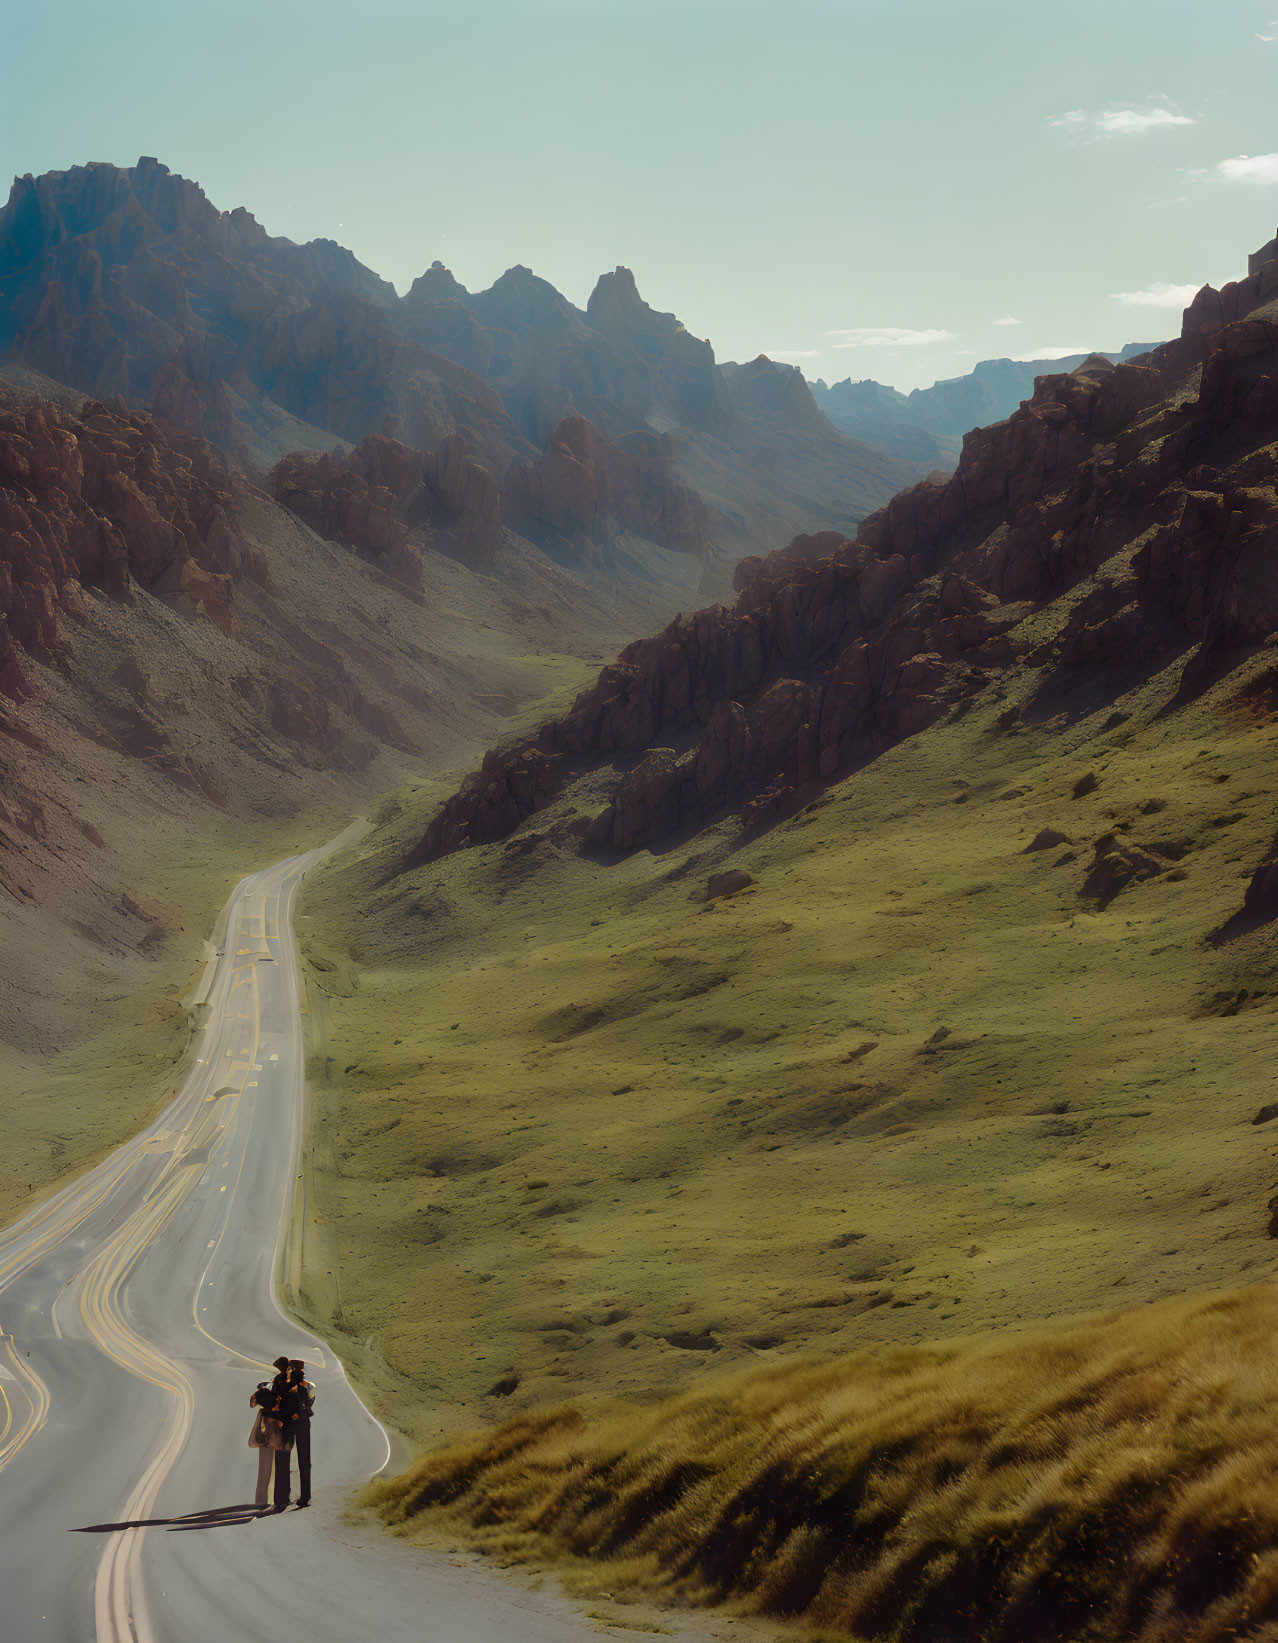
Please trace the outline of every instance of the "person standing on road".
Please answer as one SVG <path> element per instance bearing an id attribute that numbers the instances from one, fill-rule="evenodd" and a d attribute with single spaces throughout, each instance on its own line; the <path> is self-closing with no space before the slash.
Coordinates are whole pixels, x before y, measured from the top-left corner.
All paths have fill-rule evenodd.
<path id="1" fill-rule="evenodd" d="M 288 1358 L 280 1357 L 273 1361 L 278 1372 L 268 1389 L 272 1400 L 269 1419 L 279 1422 L 279 1446 L 275 1449 L 273 1502 L 274 1512 L 283 1512 L 289 1503 L 291 1483 L 290 1458 L 300 1416 L 301 1400 L 292 1382 Z"/>
<path id="2" fill-rule="evenodd" d="M 297 1398 L 298 1409 L 294 1432 L 298 1467 L 299 1498 L 297 1504 L 299 1508 L 309 1507 L 311 1497 L 311 1461 L 310 1430 L 316 1392 L 315 1385 L 305 1378 L 305 1363 L 301 1360 L 289 1360 L 288 1365 L 291 1386 Z"/>
<path id="3" fill-rule="evenodd" d="M 258 1455 L 258 1467 L 255 1503 L 260 1509 L 269 1506 L 272 1474 L 277 1465 L 276 1458 L 283 1439 L 283 1426 L 276 1414 L 277 1396 L 271 1383 L 261 1382 L 250 1397 L 250 1407 L 257 1411 L 248 1442 Z"/>

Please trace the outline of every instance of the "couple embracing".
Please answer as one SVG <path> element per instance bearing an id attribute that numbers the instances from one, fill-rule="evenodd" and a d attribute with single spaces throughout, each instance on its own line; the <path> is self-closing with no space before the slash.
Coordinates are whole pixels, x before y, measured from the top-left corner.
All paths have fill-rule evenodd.
<path id="1" fill-rule="evenodd" d="M 258 1451 L 258 1471 L 255 1504 L 262 1509 L 268 1509 L 268 1492 L 274 1475 L 273 1510 L 281 1513 L 289 1503 L 291 1484 L 290 1454 L 296 1447 L 299 1477 L 299 1509 L 311 1505 L 310 1426 L 316 1387 L 305 1378 L 305 1362 L 279 1357 L 272 1363 L 277 1372 L 273 1381 L 260 1383 L 249 1401 L 257 1411 L 248 1445 Z"/>

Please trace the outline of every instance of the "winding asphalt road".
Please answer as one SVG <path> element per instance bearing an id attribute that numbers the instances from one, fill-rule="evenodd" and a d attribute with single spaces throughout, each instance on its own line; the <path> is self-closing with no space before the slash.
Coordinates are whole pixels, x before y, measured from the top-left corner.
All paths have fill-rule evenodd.
<path id="1" fill-rule="evenodd" d="M 303 1116 L 303 1048 L 291 914 L 302 875 L 324 852 L 312 852 L 244 879 L 221 918 L 219 952 L 206 967 L 198 1058 L 178 1096 L 149 1129 L 0 1236 L 0 1640 L 4 1643 L 274 1643 L 291 1636 L 323 1643 L 430 1638 L 460 1643 L 569 1643 L 598 1636 L 598 1629 L 564 1602 L 341 1523 L 348 1491 L 388 1463 L 389 1438 L 355 1395 L 330 1352 L 280 1312 L 273 1283 L 293 1202 Z M 318 1389 L 314 1435 L 316 1483 L 313 1508 L 260 1518 L 251 1510 L 257 1457 L 247 1446 L 250 1395 L 279 1353 L 305 1359 Z"/>

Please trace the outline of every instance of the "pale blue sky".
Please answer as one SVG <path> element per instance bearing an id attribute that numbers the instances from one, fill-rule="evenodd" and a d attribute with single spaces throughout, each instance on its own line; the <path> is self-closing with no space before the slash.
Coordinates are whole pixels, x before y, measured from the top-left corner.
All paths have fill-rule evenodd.
<path id="1" fill-rule="evenodd" d="M 626 262 L 652 305 L 674 311 L 725 358 L 792 357 L 813 377 L 873 376 L 907 388 L 967 370 L 976 358 L 1103 347 L 1174 334 L 1180 309 L 1115 297 L 1236 277 L 1278 220 L 1278 0 L 944 0 L 643 0 L 450 0 L 450 4 L 273 0 L 125 0 L 28 5 L 9 0 L 0 117 L 0 166 L 37 173 L 100 158 L 128 166 L 146 152 L 200 182 L 217 206 L 247 205 L 273 234 L 335 237 L 402 290 L 438 256 L 473 290 L 523 262 L 583 305 L 598 273 Z"/>

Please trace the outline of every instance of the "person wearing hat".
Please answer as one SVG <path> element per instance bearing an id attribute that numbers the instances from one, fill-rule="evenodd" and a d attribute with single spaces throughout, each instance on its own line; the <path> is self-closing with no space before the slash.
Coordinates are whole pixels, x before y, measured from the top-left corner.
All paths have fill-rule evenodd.
<path id="1" fill-rule="evenodd" d="M 293 1428 L 298 1467 L 299 1498 L 297 1504 L 300 1509 L 310 1506 L 311 1488 L 311 1465 L 310 1428 L 316 1392 L 315 1385 L 306 1379 L 304 1360 L 288 1360 L 288 1371 L 291 1388 L 297 1399 L 297 1417 Z"/>
<path id="2" fill-rule="evenodd" d="M 300 1407 L 300 1401 L 290 1379 L 289 1360 L 285 1357 L 280 1357 L 272 1361 L 277 1373 L 269 1388 L 271 1400 L 270 1419 L 279 1423 L 279 1440 L 274 1452 L 273 1510 L 278 1513 L 284 1511 L 289 1503 L 291 1483 L 291 1469 L 290 1458 L 295 1439 Z"/>

